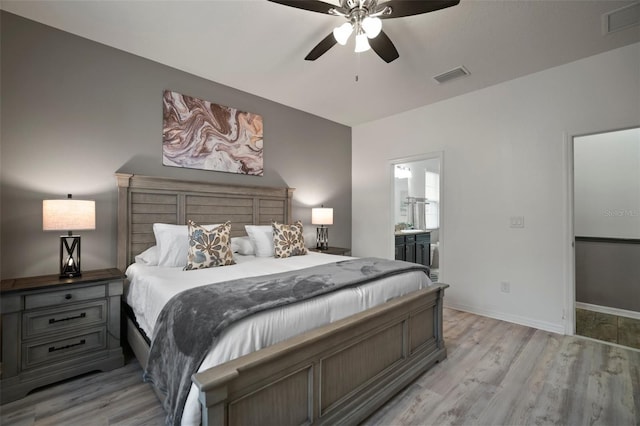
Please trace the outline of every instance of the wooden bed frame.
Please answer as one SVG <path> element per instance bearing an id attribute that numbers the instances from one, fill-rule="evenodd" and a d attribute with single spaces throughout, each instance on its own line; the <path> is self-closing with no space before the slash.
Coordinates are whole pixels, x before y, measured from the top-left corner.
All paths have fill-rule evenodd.
<path id="1" fill-rule="evenodd" d="M 199 390 L 203 425 L 298 424 L 356 424 L 365 419 L 392 397 L 436 363 L 446 358 L 442 329 L 442 313 L 445 284 L 438 285 L 403 296 L 378 306 L 196 374 L 192 378 Z M 200 223 L 220 223 L 231 219 L 233 236 L 244 235 L 244 224 L 269 224 L 274 220 L 283 223 L 290 223 L 293 189 L 224 185 L 118 173 L 118 268 L 124 272 L 136 255 L 155 243 L 152 226 L 155 222 L 185 224 L 188 218 Z M 149 350 L 149 343 L 130 317 L 126 319 L 127 340 L 142 366 L 146 366 Z"/>

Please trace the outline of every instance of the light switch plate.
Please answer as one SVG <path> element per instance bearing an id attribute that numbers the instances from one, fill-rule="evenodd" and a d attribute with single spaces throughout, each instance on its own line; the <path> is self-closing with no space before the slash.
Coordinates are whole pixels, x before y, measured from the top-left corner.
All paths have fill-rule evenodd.
<path id="1" fill-rule="evenodd" d="M 524 228 L 524 216 L 511 216 L 510 221 L 510 228 Z"/>

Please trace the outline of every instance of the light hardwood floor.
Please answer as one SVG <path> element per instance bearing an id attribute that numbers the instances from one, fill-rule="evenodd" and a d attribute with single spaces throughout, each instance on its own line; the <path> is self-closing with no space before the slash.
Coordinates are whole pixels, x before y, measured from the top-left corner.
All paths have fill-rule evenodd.
<path id="1" fill-rule="evenodd" d="M 444 327 L 448 358 L 437 367 L 422 376 L 367 421 L 367 425 L 627 425 L 640 425 L 640 352 L 577 337 L 565 336 L 461 312 L 446 310 Z"/>
<path id="2" fill-rule="evenodd" d="M 448 358 L 421 377 L 366 421 L 365 425 L 607 425 L 625 426 L 640 425 L 640 352 L 576 337 L 563 336 L 445 308 L 444 327 Z M 111 372 L 92 374 L 39 390 L 20 400 L 0 406 L 1 425 L 163 425 L 164 414 L 152 390 L 141 381 L 141 370 L 136 360 L 129 360 L 125 367 Z"/>

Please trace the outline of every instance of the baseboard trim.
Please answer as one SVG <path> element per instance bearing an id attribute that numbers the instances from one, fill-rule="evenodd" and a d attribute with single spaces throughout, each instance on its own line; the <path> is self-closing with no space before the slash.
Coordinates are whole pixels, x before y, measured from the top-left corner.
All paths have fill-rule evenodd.
<path id="1" fill-rule="evenodd" d="M 444 307 L 471 313 L 521 325 L 555 333 L 565 335 L 565 327 L 564 323 L 557 324 L 525 317 L 492 310 L 475 307 L 462 304 L 451 303 L 447 303 L 445 298 Z"/>
<path id="2" fill-rule="evenodd" d="M 582 339 L 601 344 L 604 344 L 616 347 L 625 350 L 629 350 L 637 352 L 640 352 L 640 349 L 611 342 L 601 340 L 589 337 L 576 334 L 574 337 Z"/>
<path id="3" fill-rule="evenodd" d="M 640 320 L 640 312 L 631 311 L 622 309 L 603 306 L 585 303 L 580 302 L 576 302 L 574 307 L 581 309 L 612 315 L 634 319 Z"/>

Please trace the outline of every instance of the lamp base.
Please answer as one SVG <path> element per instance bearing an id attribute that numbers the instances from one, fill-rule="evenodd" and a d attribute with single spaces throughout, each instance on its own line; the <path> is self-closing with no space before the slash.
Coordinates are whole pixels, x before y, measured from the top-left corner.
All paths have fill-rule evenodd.
<path id="1" fill-rule="evenodd" d="M 328 228 L 321 226 L 323 227 L 317 228 L 317 236 L 316 241 L 317 245 L 316 248 L 319 250 L 328 250 Z"/>
<path id="2" fill-rule="evenodd" d="M 80 263 L 80 236 L 76 235 L 64 235 L 60 237 L 60 278 L 72 278 L 81 276 Z"/>

